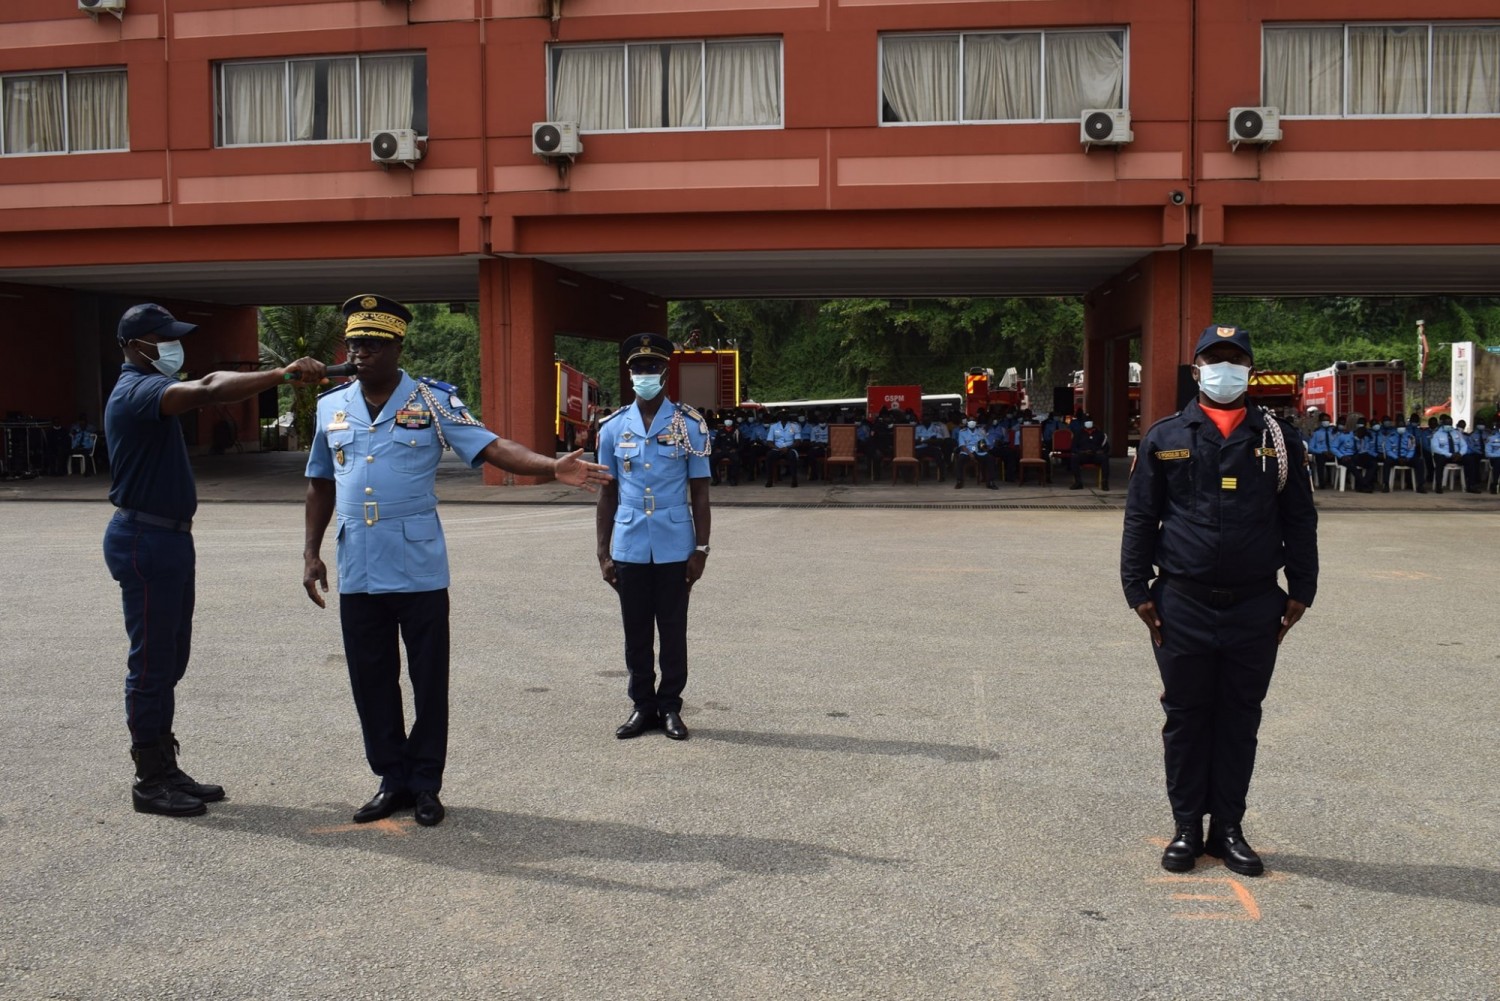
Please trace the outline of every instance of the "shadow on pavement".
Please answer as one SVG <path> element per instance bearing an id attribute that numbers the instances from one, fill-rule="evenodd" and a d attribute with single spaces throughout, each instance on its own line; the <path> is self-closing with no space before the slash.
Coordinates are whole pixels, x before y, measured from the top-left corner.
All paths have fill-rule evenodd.
<path id="1" fill-rule="evenodd" d="M 999 760 L 999 753 L 978 747 L 959 745 L 891 740 L 878 740 L 834 735 L 778 733 L 703 728 L 699 726 L 693 730 L 694 739 L 719 741 L 744 745 L 807 751 L 826 751 L 897 756 L 923 756 L 953 763 Z"/>
<path id="2" fill-rule="evenodd" d="M 315 847 L 373 852 L 413 862 L 488 875 L 517 878 L 580 889 L 648 893 L 674 899 L 703 899 L 741 875 L 808 875 L 826 872 L 838 861 L 890 867 L 905 860 L 864 855 L 805 842 L 724 834 L 678 834 L 638 825 L 529 815 L 461 805 L 450 807 L 445 823 L 432 829 L 416 826 L 409 809 L 376 823 L 357 825 L 350 822 L 354 805 L 329 804 L 312 809 L 262 804 L 224 803 L 192 824 L 290 840 Z M 595 871 L 615 862 L 625 867 L 659 864 L 716 866 L 731 872 L 691 885 L 663 885 L 564 870 L 569 863 Z"/>
<path id="3" fill-rule="evenodd" d="M 1500 907 L 1500 871 L 1458 866 L 1397 863 L 1368 863 L 1349 860 L 1276 853 L 1274 867 L 1287 872 L 1338 883 L 1366 890 Z"/>

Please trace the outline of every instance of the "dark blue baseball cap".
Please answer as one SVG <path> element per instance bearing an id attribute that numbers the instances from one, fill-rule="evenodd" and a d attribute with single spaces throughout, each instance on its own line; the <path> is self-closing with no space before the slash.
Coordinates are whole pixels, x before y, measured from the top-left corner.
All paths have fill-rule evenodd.
<path id="1" fill-rule="evenodd" d="M 122 345 L 154 333 L 164 340 L 180 339 L 197 329 L 197 325 L 178 321 L 166 308 L 154 303 L 145 303 L 131 307 L 122 315 L 117 328 L 117 340 Z"/>
<path id="2" fill-rule="evenodd" d="M 1193 353 L 1194 358 L 1218 344 L 1232 344 L 1250 357 L 1253 365 L 1253 351 L 1250 343 L 1249 332 L 1237 326 L 1229 326 L 1209 325 L 1202 333 Z"/>

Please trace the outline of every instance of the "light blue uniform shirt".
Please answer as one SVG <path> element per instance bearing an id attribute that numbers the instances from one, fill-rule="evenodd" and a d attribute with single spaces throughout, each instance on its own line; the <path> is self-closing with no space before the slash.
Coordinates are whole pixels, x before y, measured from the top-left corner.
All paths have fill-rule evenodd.
<path id="1" fill-rule="evenodd" d="M 799 426 L 794 422 L 777 422 L 771 426 L 768 435 L 768 441 L 771 446 L 778 449 L 791 448 L 799 437 Z"/>
<path id="2" fill-rule="evenodd" d="M 450 585 L 446 546 L 436 509 L 435 476 L 444 441 L 471 468 L 482 464 L 479 454 L 498 436 L 473 419 L 450 387 L 436 383 L 422 391 L 419 383 L 403 371 L 399 383 L 373 423 L 357 382 L 351 382 L 319 397 L 316 429 L 305 474 L 309 479 L 331 479 L 335 485 L 335 503 L 338 587 L 341 593 L 390 593 L 440 590 Z"/>
<path id="3" fill-rule="evenodd" d="M 1342 431 L 1334 434 L 1331 443 L 1332 453 L 1339 459 L 1355 455 L 1355 435 L 1349 431 Z"/>
<path id="4" fill-rule="evenodd" d="M 1333 452 L 1332 441 L 1336 433 L 1331 426 L 1327 428 L 1320 426 L 1313 430 L 1309 440 L 1308 449 L 1311 453 L 1318 454 L 1329 453 Z"/>
<path id="5" fill-rule="evenodd" d="M 810 441 L 815 444 L 828 444 L 829 440 L 829 433 L 827 423 L 811 423 L 807 425 Z"/>
<path id="6" fill-rule="evenodd" d="M 1464 435 L 1450 425 L 1441 427 L 1432 433 L 1431 440 L 1431 450 L 1437 456 L 1447 458 L 1459 457 L 1466 453 L 1466 443 L 1464 439 Z"/>
<path id="7" fill-rule="evenodd" d="M 706 428 L 701 417 L 690 408 L 664 398 L 649 429 L 645 427 L 637 402 L 611 416 L 600 426 L 598 459 L 616 479 L 618 496 L 611 542 L 611 558 L 621 563 L 670 563 L 687 561 L 697 543 L 690 504 L 689 479 L 709 479 L 711 472 Z"/>
<path id="8" fill-rule="evenodd" d="M 985 439 L 984 430 L 977 428 L 969 428 L 965 426 L 958 430 L 955 436 L 956 443 L 959 450 L 973 451 L 977 449 L 979 443 Z"/>
<path id="9" fill-rule="evenodd" d="M 1487 458 L 1496 459 L 1500 459 L 1500 429 L 1496 429 L 1491 431 L 1484 444 L 1484 454 Z"/>

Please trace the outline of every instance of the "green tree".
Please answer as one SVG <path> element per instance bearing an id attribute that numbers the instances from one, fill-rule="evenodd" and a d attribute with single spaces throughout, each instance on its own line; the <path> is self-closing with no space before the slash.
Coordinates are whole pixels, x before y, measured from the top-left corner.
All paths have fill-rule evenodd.
<path id="1" fill-rule="evenodd" d="M 482 419 L 480 390 L 482 383 L 476 303 L 468 305 L 465 312 L 455 314 L 447 304 L 418 303 L 412 306 L 413 320 L 408 326 L 403 348 L 402 368 L 414 377 L 424 376 L 453 384 L 475 418 Z"/>
<path id="2" fill-rule="evenodd" d="M 327 306 L 270 306 L 259 309 L 259 351 L 261 364 L 269 366 L 283 366 L 301 357 L 309 357 L 329 363 L 341 349 L 344 318 L 337 309 Z M 278 397 L 281 408 L 291 410 L 298 439 L 305 448 L 311 442 L 316 413 L 317 387 L 281 387 Z"/>

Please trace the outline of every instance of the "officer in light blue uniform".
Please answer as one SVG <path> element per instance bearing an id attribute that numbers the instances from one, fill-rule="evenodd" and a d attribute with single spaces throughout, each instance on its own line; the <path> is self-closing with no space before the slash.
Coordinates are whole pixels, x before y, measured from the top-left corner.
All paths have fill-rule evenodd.
<path id="1" fill-rule="evenodd" d="M 1441 425 L 1431 434 L 1431 447 L 1434 458 L 1434 480 L 1437 493 L 1444 493 L 1443 476 L 1445 467 L 1450 464 L 1457 464 L 1464 472 L 1468 492 L 1480 492 L 1477 481 L 1478 457 L 1470 455 L 1465 435 L 1454 427 L 1449 416 L 1445 415 L 1441 419 Z"/>
<path id="2" fill-rule="evenodd" d="M 770 427 L 767 433 L 768 444 L 766 478 L 765 486 L 769 489 L 773 484 L 773 476 L 778 464 L 788 470 L 793 488 L 798 487 L 798 469 L 800 460 L 796 447 L 801 433 L 799 423 L 791 416 L 783 414 Z"/>
<path id="3" fill-rule="evenodd" d="M 1317 486 L 1322 489 L 1327 486 L 1328 475 L 1325 463 L 1337 462 L 1338 458 L 1333 447 L 1334 440 L 1338 432 L 1334 428 L 1328 414 L 1320 413 L 1318 425 L 1309 436 L 1307 449 L 1313 463 Z"/>
<path id="4" fill-rule="evenodd" d="M 1421 461 L 1419 440 L 1413 428 L 1401 426 L 1392 428 L 1390 432 L 1382 437 L 1381 443 L 1386 469 L 1384 487 L 1388 492 L 1392 469 L 1406 467 L 1412 469 L 1414 482 L 1419 493 L 1426 493 L 1425 464 Z"/>
<path id="5" fill-rule="evenodd" d="M 806 436 L 806 455 L 809 465 L 810 479 L 817 480 L 823 476 L 819 461 L 827 456 L 829 448 L 829 432 L 826 417 L 821 410 L 816 410 L 811 413 L 810 419 L 802 425 Z"/>
<path id="6" fill-rule="evenodd" d="M 1500 493 L 1500 422 L 1497 422 L 1497 427 L 1489 430 L 1488 434 L 1484 438 L 1483 452 L 1490 465 L 1490 478 L 1489 493 L 1494 494 Z M 1480 430 L 1482 434 L 1486 430 L 1482 424 Z"/>
<path id="7" fill-rule="evenodd" d="M 673 349 L 672 342 L 659 334 L 641 333 L 626 339 L 621 355 L 630 373 L 635 400 L 601 424 L 599 454 L 615 481 L 601 489 L 596 515 L 597 554 L 603 579 L 615 589 L 620 599 L 632 714 L 616 731 L 616 738 L 629 739 L 660 727 L 670 739 L 683 740 L 690 736 L 680 716 L 687 677 L 687 613 L 691 588 L 706 568 L 710 532 L 710 464 L 709 427 L 693 409 L 665 398 L 665 374 Z M 653 641 L 659 636 L 660 684 L 657 680 Z"/>
<path id="8" fill-rule="evenodd" d="M 505 470 L 591 488 L 607 479 L 602 466 L 581 461 L 581 449 L 561 459 L 540 455 L 495 435 L 471 415 L 453 387 L 430 379 L 415 379 L 397 367 L 411 313 L 397 301 L 363 294 L 344 303 L 345 340 L 358 379 L 321 395 L 317 410 L 317 428 L 306 469 L 308 484 L 303 584 L 312 601 L 323 607 L 328 575 L 319 553 L 328 522 L 335 514 L 340 615 L 346 659 L 369 765 L 382 782 L 376 795 L 353 815 L 357 824 L 381 819 L 402 808 L 415 807 L 415 821 L 429 827 L 442 821 L 445 811 L 439 799 L 447 750 L 449 659 L 449 572 L 446 545 L 436 509 L 435 475 L 442 452 L 449 448 L 470 467 L 487 462 Z M 416 712 L 408 733 L 402 703 L 399 644 L 404 640 Z"/>

